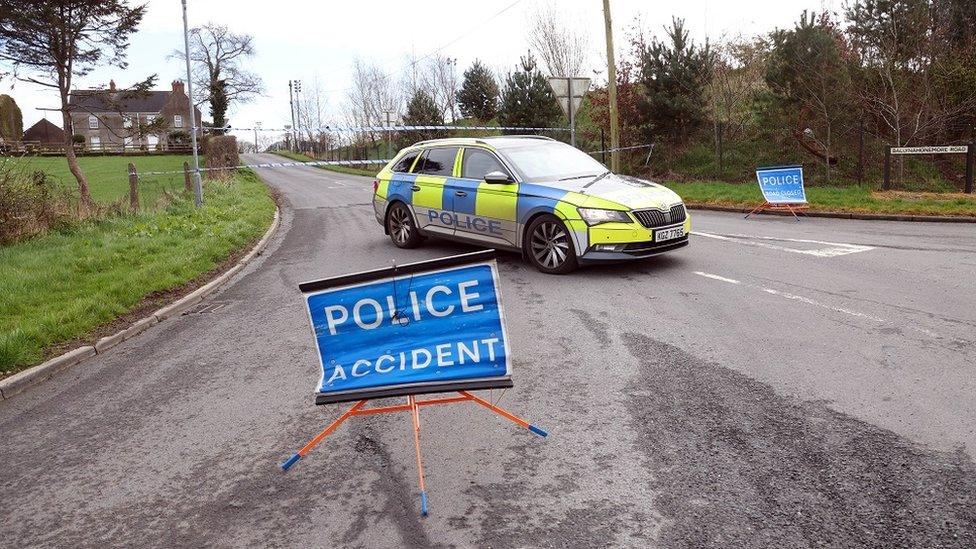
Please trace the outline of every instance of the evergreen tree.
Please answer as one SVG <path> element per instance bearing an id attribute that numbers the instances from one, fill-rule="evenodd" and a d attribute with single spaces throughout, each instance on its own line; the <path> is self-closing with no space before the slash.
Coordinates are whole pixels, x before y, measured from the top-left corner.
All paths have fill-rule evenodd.
<path id="1" fill-rule="evenodd" d="M 444 120 L 441 112 L 433 98 L 425 89 L 418 89 L 408 103 L 406 115 L 403 120 L 406 126 L 444 126 Z M 414 141 L 444 137 L 444 130 L 419 130 L 407 134 L 410 139 Z"/>
<path id="2" fill-rule="evenodd" d="M 538 68 L 530 52 L 526 57 L 521 57 L 520 69 L 507 75 L 504 89 L 502 93 L 501 106 L 498 116 L 501 124 L 507 126 L 530 127 L 551 127 L 557 124 L 561 117 L 561 110 L 547 81 Z M 519 133 L 516 131 L 510 130 L 505 133 Z"/>
<path id="3" fill-rule="evenodd" d="M 494 77 L 489 69 L 478 60 L 475 60 L 471 67 L 465 71 L 463 83 L 457 97 L 462 113 L 465 117 L 474 118 L 481 122 L 486 123 L 495 118 L 498 112 L 498 103 L 499 89 Z"/>
<path id="4" fill-rule="evenodd" d="M 642 110 L 648 115 L 645 136 L 650 142 L 665 136 L 673 146 L 684 142 L 707 122 L 705 90 L 710 78 L 713 61 L 712 53 L 707 43 L 702 47 L 697 46 L 690 39 L 682 19 L 673 19 L 671 28 L 666 29 L 667 41 L 652 39 L 648 44 L 639 36 L 633 43 L 637 56 L 638 81 L 644 91 Z"/>
<path id="5" fill-rule="evenodd" d="M 0 141 L 18 141 L 22 138 L 23 132 L 23 127 L 22 114 L 21 110 L 12 97 L 8 95 L 0 94 Z"/>

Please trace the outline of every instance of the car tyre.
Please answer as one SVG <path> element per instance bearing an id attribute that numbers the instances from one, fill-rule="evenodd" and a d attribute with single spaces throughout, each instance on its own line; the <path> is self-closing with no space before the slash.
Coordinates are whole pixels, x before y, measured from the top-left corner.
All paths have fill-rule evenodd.
<path id="1" fill-rule="evenodd" d="M 387 231 L 395 245 L 400 248 L 414 248 L 420 245 L 423 239 L 417 227 L 411 212 L 409 208 L 403 202 L 396 202 L 388 209 L 386 220 L 386 225 Z"/>
<path id="2" fill-rule="evenodd" d="M 536 217 L 530 224 L 525 234 L 523 246 L 524 252 L 530 263 L 538 270 L 547 274 L 565 274 L 575 270 L 578 266 L 574 245 L 569 231 L 563 222 L 553 215 L 546 214 Z"/>

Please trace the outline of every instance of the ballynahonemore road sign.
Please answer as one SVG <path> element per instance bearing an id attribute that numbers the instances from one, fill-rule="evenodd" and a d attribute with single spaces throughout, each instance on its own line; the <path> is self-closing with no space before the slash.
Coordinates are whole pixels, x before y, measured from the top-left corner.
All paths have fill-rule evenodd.
<path id="1" fill-rule="evenodd" d="M 950 154 L 967 153 L 969 149 L 969 145 L 956 145 L 952 146 L 928 146 L 906 147 L 890 147 L 890 153 L 894 155 L 910 155 L 933 154 Z"/>
<path id="2" fill-rule="evenodd" d="M 314 333 L 320 368 L 316 402 L 325 403 L 425 393 L 511 387 L 511 365 L 501 309 L 493 251 L 486 251 L 337 277 L 300 285 Z"/>

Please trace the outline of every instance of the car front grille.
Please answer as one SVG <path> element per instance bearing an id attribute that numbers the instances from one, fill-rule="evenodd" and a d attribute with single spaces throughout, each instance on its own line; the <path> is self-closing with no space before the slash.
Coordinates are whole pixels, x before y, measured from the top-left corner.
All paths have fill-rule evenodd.
<path id="1" fill-rule="evenodd" d="M 643 226 L 647 228 L 656 228 L 684 222 L 686 215 L 684 204 L 678 204 L 673 206 L 668 210 L 651 209 L 639 210 L 634 210 L 632 213 Z"/>

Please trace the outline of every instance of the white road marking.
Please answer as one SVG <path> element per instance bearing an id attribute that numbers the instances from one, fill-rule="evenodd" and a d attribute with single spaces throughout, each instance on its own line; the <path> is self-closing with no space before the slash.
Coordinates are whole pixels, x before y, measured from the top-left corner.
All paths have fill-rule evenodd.
<path id="1" fill-rule="evenodd" d="M 796 301 L 828 310 L 883 323 L 888 321 L 884 319 L 867 314 L 839 307 L 828 305 L 806 297 L 781 291 L 766 287 L 741 282 L 737 280 L 709 273 L 698 271 L 693 271 L 694 274 L 711 279 L 737 285 L 741 284 L 747 287 L 758 289 L 768 294 Z"/>
<path id="2" fill-rule="evenodd" d="M 877 322 L 886 322 L 886 320 L 870 315 L 856 311 L 832 306 L 824 304 L 809 298 L 776 290 L 769 288 L 763 287 L 762 290 L 767 293 L 815 306 L 829 310 L 867 319 Z"/>
<path id="3" fill-rule="evenodd" d="M 740 281 L 733 279 L 727 278 L 717 275 L 703 272 L 699 271 L 694 271 L 694 274 L 712 279 L 729 283 L 734 284 L 740 284 Z"/>
<path id="4" fill-rule="evenodd" d="M 861 245 L 804 239 L 795 239 L 733 234 L 721 235 L 696 231 L 692 231 L 691 234 L 713 239 L 736 242 L 741 244 L 820 257 L 833 257 L 873 250 L 874 247 Z M 801 249 L 761 242 L 750 241 L 751 239 L 812 244 L 820 244 L 828 247 L 814 249 Z"/>

